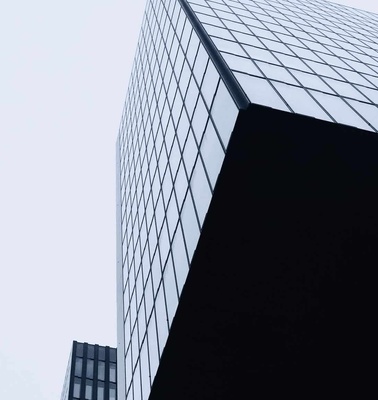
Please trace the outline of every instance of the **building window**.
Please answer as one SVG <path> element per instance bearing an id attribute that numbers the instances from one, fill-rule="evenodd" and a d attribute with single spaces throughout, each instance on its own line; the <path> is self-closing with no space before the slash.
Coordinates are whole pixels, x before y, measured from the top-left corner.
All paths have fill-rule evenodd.
<path id="1" fill-rule="evenodd" d="M 109 351 L 110 361 L 112 362 L 116 362 L 117 360 L 117 352 L 115 348 L 110 348 Z"/>
<path id="2" fill-rule="evenodd" d="M 76 348 L 76 356 L 79 357 L 83 357 L 83 344 L 81 343 L 77 343 Z"/>
<path id="3" fill-rule="evenodd" d="M 104 361 L 105 361 L 105 347 L 101 347 L 101 345 L 98 349 L 98 359 Z"/>
<path id="4" fill-rule="evenodd" d="M 111 383 L 109 385 L 109 400 L 116 400 L 116 385 Z"/>
<path id="5" fill-rule="evenodd" d="M 93 379 L 93 375 L 94 361 L 90 359 L 87 360 L 87 364 L 86 377 L 92 379 Z"/>
<path id="6" fill-rule="evenodd" d="M 81 380 L 82 379 L 76 378 L 75 378 L 74 383 L 73 397 L 78 398 L 80 398 Z"/>
<path id="7" fill-rule="evenodd" d="M 105 381 L 105 362 L 103 361 L 99 361 L 98 364 L 98 379 L 103 381 L 104 379 Z"/>
<path id="8" fill-rule="evenodd" d="M 94 345 L 88 345 L 87 357 L 91 359 L 95 358 L 94 357 Z"/>
<path id="9" fill-rule="evenodd" d="M 83 359 L 81 358 L 76 358 L 75 363 L 75 376 L 81 376 L 82 374 L 82 367 Z"/>
<path id="10" fill-rule="evenodd" d="M 86 380 L 85 395 L 85 399 L 88 400 L 92 400 L 92 399 L 93 381 L 90 380 Z"/>
<path id="11" fill-rule="evenodd" d="M 97 400 L 104 400 L 104 382 L 98 382 L 97 393 Z"/>
<path id="12" fill-rule="evenodd" d="M 114 363 L 110 363 L 110 378 L 109 378 L 111 382 L 116 382 L 116 364 Z"/>

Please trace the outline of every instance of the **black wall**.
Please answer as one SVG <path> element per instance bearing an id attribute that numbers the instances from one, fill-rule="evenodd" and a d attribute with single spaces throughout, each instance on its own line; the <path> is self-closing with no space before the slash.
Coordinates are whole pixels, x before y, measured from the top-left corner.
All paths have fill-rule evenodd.
<path id="1" fill-rule="evenodd" d="M 376 333 L 374 325 L 376 300 L 375 273 L 378 257 L 378 137 L 372 133 L 258 106 L 250 106 L 249 110 L 241 112 L 233 134 L 179 307 L 153 388 L 150 399 L 212 399 L 265 398 L 285 394 L 297 398 L 306 398 L 317 395 L 344 395 L 356 391 L 360 393 L 373 383 L 371 362 Z"/>

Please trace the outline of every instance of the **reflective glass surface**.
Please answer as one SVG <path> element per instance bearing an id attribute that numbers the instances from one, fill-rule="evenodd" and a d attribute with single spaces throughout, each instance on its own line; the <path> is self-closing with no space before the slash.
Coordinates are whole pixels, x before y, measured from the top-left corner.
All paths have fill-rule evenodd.
<path id="1" fill-rule="evenodd" d="M 378 96 L 378 15 L 322 0 L 187 0 L 229 67 L 236 75 L 239 82 L 252 103 L 260 104 L 339 123 L 345 124 L 377 132 Z"/>
<path id="2" fill-rule="evenodd" d="M 169 332 L 196 247 L 232 130 L 238 114 L 238 109 L 208 54 L 178 1 L 174 0 L 150 0 L 147 4 L 119 131 L 121 222 L 122 258 L 121 262 L 123 287 L 123 317 L 124 369 L 126 377 L 125 390 L 127 399 L 147 399 Z M 242 70 L 257 69 L 251 61 L 244 56 L 245 64 Z M 227 34 L 231 44 L 233 38 L 225 28 L 219 32 L 214 27 L 214 32 Z M 210 10 L 207 16 L 216 20 L 219 16 Z M 197 3 L 202 12 L 208 9 Z"/>

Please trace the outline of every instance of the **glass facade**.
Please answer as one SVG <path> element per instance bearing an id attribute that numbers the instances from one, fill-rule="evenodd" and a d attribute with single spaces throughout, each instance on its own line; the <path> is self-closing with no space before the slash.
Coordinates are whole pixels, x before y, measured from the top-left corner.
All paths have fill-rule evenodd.
<path id="1" fill-rule="evenodd" d="M 256 0 L 188 0 L 189 4 L 252 103 L 260 104 L 283 110 L 378 132 L 378 15 L 321 0 Z"/>
<path id="2" fill-rule="evenodd" d="M 119 137 L 120 169 L 123 301 L 123 320 L 125 387 L 128 399 L 140 399 L 148 396 L 178 303 L 196 245 L 238 111 L 236 105 L 178 1 L 148 1 L 121 124 Z M 227 119 L 223 117 L 227 108 Z"/>
<path id="3" fill-rule="evenodd" d="M 66 377 L 62 394 L 61 400 L 93 400 L 97 399 L 108 400 L 115 398 L 116 371 L 117 367 L 117 353 L 115 348 L 113 348 L 85 343 L 81 343 L 74 341 L 72 350 L 67 369 Z"/>
<path id="4" fill-rule="evenodd" d="M 147 399 L 162 355 L 224 158 L 228 143 L 241 107 L 237 100 L 237 92 L 249 102 L 328 121 L 350 125 L 371 131 L 378 132 L 378 16 L 323 1 L 277 0 L 256 1 L 242 0 L 148 0 L 121 121 L 117 143 L 118 305 L 118 374 L 120 398 L 131 400 Z M 103 389 L 98 387 L 98 398 L 102 398 Z"/>

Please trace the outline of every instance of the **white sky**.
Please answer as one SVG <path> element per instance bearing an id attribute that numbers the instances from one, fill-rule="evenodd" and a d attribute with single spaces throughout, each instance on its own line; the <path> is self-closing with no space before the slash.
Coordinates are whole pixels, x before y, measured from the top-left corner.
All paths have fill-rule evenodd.
<path id="1" fill-rule="evenodd" d="M 0 5 L 0 287 L 0 400 L 59 400 L 72 340 L 116 346 L 115 275 L 115 142 L 145 0 L 15 0 L 3 1 Z M 374 0 L 338 0 L 343 4 L 378 12 L 378 2 Z"/>

